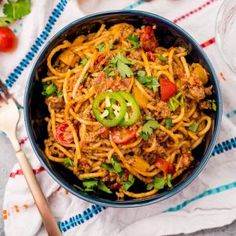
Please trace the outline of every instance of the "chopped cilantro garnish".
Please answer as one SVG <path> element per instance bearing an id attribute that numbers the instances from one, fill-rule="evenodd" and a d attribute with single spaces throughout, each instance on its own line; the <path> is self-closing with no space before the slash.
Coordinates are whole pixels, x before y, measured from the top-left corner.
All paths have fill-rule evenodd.
<path id="1" fill-rule="evenodd" d="M 159 190 L 163 189 L 166 185 L 170 188 L 172 187 L 172 182 L 171 184 L 172 179 L 172 175 L 170 174 L 168 174 L 166 178 L 164 178 L 157 176 L 154 177 L 154 181 L 148 184 L 146 188 L 148 190 L 150 190 L 154 188 L 155 189 Z"/>
<path id="2" fill-rule="evenodd" d="M 134 47 L 134 48 L 138 49 L 136 48 L 140 48 L 140 42 L 138 36 L 133 34 L 134 35 L 130 35 L 128 38 L 128 40 Z"/>
<path id="3" fill-rule="evenodd" d="M 158 87 L 159 87 L 159 82 L 158 84 L 157 78 L 156 78 L 152 76 L 146 76 L 146 75 L 145 71 L 138 71 L 138 78 L 137 76 L 138 81 L 146 87 L 153 90 L 155 92 L 156 92 Z"/>
<path id="4" fill-rule="evenodd" d="M 67 167 L 72 167 L 73 165 L 73 161 L 69 158 L 65 158 L 63 162 L 64 166 Z"/>
<path id="5" fill-rule="evenodd" d="M 165 62 L 167 61 L 167 58 L 162 55 L 160 55 L 159 58 L 160 61 Z"/>
<path id="6" fill-rule="evenodd" d="M 110 171 L 114 171 L 112 164 L 108 163 L 103 163 L 102 162 L 101 167 Z"/>
<path id="7" fill-rule="evenodd" d="M 172 126 L 173 125 L 172 122 L 171 118 L 166 118 L 165 121 L 165 125 L 167 129 L 170 129 Z"/>
<path id="8" fill-rule="evenodd" d="M 118 53 L 111 61 L 110 65 L 113 67 L 117 67 L 118 71 L 122 78 L 129 77 L 133 75 L 133 73 L 131 69 L 128 65 L 132 64 L 132 62 L 131 62 L 127 59 L 120 53 Z"/>
<path id="9" fill-rule="evenodd" d="M 134 184 L 135 180 L 134 176 L 131 174 L 129 174 L 128 179 L 128 181 L 124 182 L 122 182 L 122 184 L 125 191 L 126 189 L 126 191 Z"/>
<path id="10" fill-rule="evenodd" d="M 195 133 L 195 131 L 196 133 L 198 129 L 198 125 L 195 123 L 194 123 L 189 126 L 189 130 Z"/>
<path id="11" fill-rule="evenodd" d="M 85 187 L 84 191 L 94 191 L 94 188 L 96 188 L 98 184 L 98 180 L 92 179 L 87 179 L 89 180 L 85 180 L 82 182 L 84 189 Z"/>
<path id="12" fill-rule="evenodd" d="M 111 161 L 114 171 L 119 174 L 120 173 L 122 172 L 122 169 L 120 164 L 114 156 L 111 158 Z"/>
<path id="13" fill-rule="evenodd" d="M 51 96 L 55 94 L 57 90 L 57 88 L 55 84 L 53 83 L 49 84 L 43 84 L 43 88 L 42 95 L 47 96 Z"/>
<path id="14" fill-rule="evenodd" d="M 153 120 L 148 120 L 144 125 L 142 128 L 141 133 L 140 131 L 140 135 L 144 140 L 148 140 L 148 138 L 152 135 L 153 131 L 153 130 L 158 128 L 159 124 L 157 121 Z"/>
<path id="15" fill-rule="evenodd" d="M 97 188 L 100 190 L 109 194 L 113 193 L 112 192 L 105 184 L 103 181 L 99 181 L 97 185 Z"/>
<path id="16" fill-rule="evenodd" d="M 85 180 L 82 182 L 84 189 L 85 187 L 84 191 L 89 192 L 94 191 L 94 189 L 98 189 L 102 191 L 110 194 L 112 193 L 110 189 L 107 187 L 103 181 L 99 181 L 95 179 L 87 179 L 89 180 Z"/>
<path id="17" fill-rule="evenodd" d="M 86 57 L 82 57 L 84 58 L 81 58 L 80 65 L 85 66 L 87 64 L 88 60 Z"/>
<path id="18" fill-rule="evenodd" d="M 97 50 L 101 52 L 104 51 L 106 47 L 105 43 L 100 43 L 102 44 L 98 44 L 96 47 L 96 49 L 99 49 Z"/>
<path id="19" fill-rule="evenodd" d="M 4 4 L 3 9 L 3 13 L 6 15 L 2 17 L 0 17 L 0 26 L 7 26 L 11 23 L 22 18 L 23 17 L 27 15 L 31 12 L 31 1 L 29 0 L 18 0 L 16 1 L 8 0 L 8 2 Z"/>
<path id="20" fill-rule="evenodd" d="M 64 96 L 63 95 L 63 92 L 59 91 L 61 92 L 57 92 L 57 96 L 60 97 Z"/>
<path id="21" fill-rule="evenodd" d="M 179 106 L 184 106 L 184 102 L 183 98 L 182 93 L 179 93 L 173 97 L 169 99 L 168 105 L 171 111 L 175 111 Z"/>

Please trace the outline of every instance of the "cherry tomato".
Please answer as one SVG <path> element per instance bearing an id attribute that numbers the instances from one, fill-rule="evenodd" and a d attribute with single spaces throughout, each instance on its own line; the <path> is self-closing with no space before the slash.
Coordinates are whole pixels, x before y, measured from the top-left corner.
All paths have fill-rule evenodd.
<path id="1" fill-rule="evenodd" d="M 7 27 L 0 27 L 0 51 L 3 52 L 9 52 L 15 49 L 16 47 L 17 41 L 16 37 L 11 29 Z"/>
<path id="2" fill-rule="evenodd" d="M 160 88 L 161 100 L 165 102 L 166 102 L 173 96 L 174 96 L 177 90 L 177 86 L 173 83 L 167 79 L 163 78 L 161 78 L 160 81 Z"/>
<path id="3" fill-rule="evenodd" d="M 162 170 L 164 174 L 168 174 L 173 173 L 175 172 L 175 168 L 173 164 L 161 158 L 157 157 L 155 163 L 155 164 L 159 170 L 160 168 L 161 172 Z"/>
<path id="4" fill-rule="evenodd" d="M 145 51 L 149 51 L 154 52 L 158 45 L 158 43 L 153 30 L 152 26 L 143 26 L 140 32 L 140 37 L 141 45 L 144 50 Z"/>
<path id="5" fill-rule="evenodd" d="M 56 139 L 58 143 L 64 146 L 65 146 L 72 143 L 73 141 L 73 136 L 71 131 L 70 130 L 69 125 L 65 122 L 61 123 L 61 124 L 57 126 L 56 131 Z"/>
<path id="6" fill-rule="evenodd" d="M 112 128 L 111 131 L 111 137 L 113 141 L 117 144 L 127 144 L 136 139 L 137 137 L 136 133 L 137 131 L 137 127 L 134 126 L 129 128 L 120 127 Z"/>

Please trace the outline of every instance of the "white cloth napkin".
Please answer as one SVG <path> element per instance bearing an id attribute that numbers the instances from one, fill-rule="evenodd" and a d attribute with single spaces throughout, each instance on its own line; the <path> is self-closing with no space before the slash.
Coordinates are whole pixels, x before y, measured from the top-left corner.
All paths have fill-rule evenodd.
<path id="1" fill-rule="evenodd" d="M 122 8 L 144 10 L 161 15 L 177 23 L 192 35 L 204 48 L 213 64 L 218 75 L 223 96 L 224 106 L 224 112 L 220 136 L 211 158 L 206 167 L 193 183 L 181 192 L 165 201 L 145 207 L 130 209 L 124 209 L 106 208 L 88 203 L 79 199 L 61 188 L 56 182 L 52 180 L 46 172 L 40 165 L 29 143 L 22 117 L 18 129 L 18 136 L 24 150 L 31 162 L 37 177 L 44 192 L 48 199 L 53 212 L 64 235 L 102 236 L 117 235 L 123 236 L 128 235 L 144 236 L 153 235 L 163 235 L 194 232 L 201 229 L 217 227 L 231 223 L 236 217 L 236 150 L 236 101 L 235 96 L 236 78 L 225 65 L 214 41 L 215 19 L 222 0 L 198 0 L 194 1 L 184 0 L 157 0 L 148 2 L 140 1 L 136 2 L 129 0 L 113 1 L 107 0 L 107 5 L 99 6 L 91 5 L 91 9 L 104 9 L 109 10 Z M 25 85 L 31 69 L 37 57 L 38 53 L 47 42 L 57 31 L 70 22 L 84 15 L 76 1 L 69 0 L 39 1 L 34 0 L 32 4 L 32 13 L 21 22 L 12 26 L 17 32 L 19 40 L 19 45 L 16 51 L 11 54 L 0 54 L 0 76 L 11 87 L 11 91 L 22 105 Z M 17 163 L 13 169 L 6 188 L 3 209 L 3 215 L 5 226 L 5 232 L 7 236 L 16 235 L 23 236 L 38 235 L 46 235 L 41 219 Z M 221 78 L 223 72 L 225 80 Z"/>

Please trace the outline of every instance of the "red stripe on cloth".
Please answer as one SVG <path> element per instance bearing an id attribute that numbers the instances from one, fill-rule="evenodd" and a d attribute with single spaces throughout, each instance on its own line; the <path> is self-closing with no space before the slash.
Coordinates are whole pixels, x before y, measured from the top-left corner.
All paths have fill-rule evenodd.
<path id="1" fill-rule="evenodd" d="M 178 17 L 172 21 L 175 23 L 177 23 L 185 19 L 198 12 L 199 12 L 208 6 L 217 1 L 215 0 L 208 0 L 208 1 L 196 8 L 190 11 L 185 14 L 181 15 L 183 16 Z"/>
<path id="2" fill-rule="evenodd" d="M 211 38 L 208 40 L 200 44 L 201 47 L 204 48 L 205 48 L 215 43 L 215 38 L 213 38 L 215 37 Z"/>
<path id="3" fill-rule="evenodd" d="M 25 143 L 28 139 L 28 137 L 23 137 L 25 138 L 22 138 L 19 142 L 20 145 L 24 145 Z"/>
<path id="4" fill-rule="evenodd" d="M 23 173 L 21 169 L 16 170 L 15 172 L 11 172 L 10 175 L 11 178 L 14 178 L 18 175 L 23 175 Z M 40 173 L 46 169 L 42 166 L 41 166 L 37 169 L 33 169 L 33 173 L 36 175 Z"/>

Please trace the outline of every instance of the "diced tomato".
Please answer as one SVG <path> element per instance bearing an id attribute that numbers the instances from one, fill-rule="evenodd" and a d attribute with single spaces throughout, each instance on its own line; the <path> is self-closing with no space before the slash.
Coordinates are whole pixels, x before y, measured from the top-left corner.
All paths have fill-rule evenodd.
<path id="1" fill-rule="evenodd" d="M 58 143 L 64 146 L 65 146 L 72 143 L 73 141 L 73 136 L 68 124 L 65 122 L 61 123 L 61 124 L 57 126 L 56 131 L 56 139 Z"/>
<path id="2" fill-rule="evenodd" d="M 149 51 L 154 52 L 157 47 L 158 47 L 158 43 L 153 30 L 152 26 L 143 26 L 140 32 L 140 37 L 141 45 L 144 50 L 145 51 Z"/>
<path id="3" fill-rule="evenodd" d="M 148 51 L 147 54 L 148 60 L 154 62 L 156 58 L 155 57 L 151 51 Z"/>
<path id="4" fill-rule="evenodd" d="M 155 163 L 155 164 L 159 170 L 160 168 L 161 172 L 162 170 L 164 174 L 170 174 L 175 172 L 175 168 L 173 164 L 161 158 L 157 157 Z"/>
<path id="5" fill-rule="evenodd" d="M 172 82 L 167 79 L 163 78 L 161 78 L 160 81 L 160 88 L 161 100 L 165 102 L 166 102 L 173 96 L 174 96 L 177 90 L 177 86 Z"/>
<path id="6" fill-rule="evenodd" d="M 17 44 L 17 39 L 15 35 L 11 29 L 7 27 L 0 27 L 0 51 L 3 52 L 9 52 L 15 49 Z"/>
<path id="7" fill-rule="evenodd" d="M 111 185 L 111 188 L 114 189 L 118 189 L 122 186 L 121 185 L 120 183 L 115 183 Z"/>
<path id="8" fill-rule="evenodd" d="M 127 144 L 136 139 L 137 138 L 136 131 L 137 133 L 137 128 L 138 127 L 134 126 L 130 128 L 118 127 L 116 127 L 111 129 L 111 137 L 113 141 L 117 144 Z"/>

